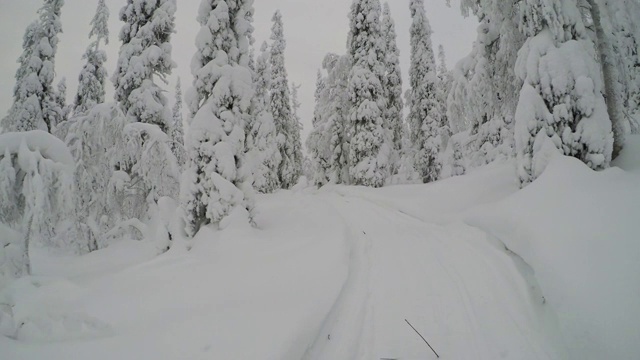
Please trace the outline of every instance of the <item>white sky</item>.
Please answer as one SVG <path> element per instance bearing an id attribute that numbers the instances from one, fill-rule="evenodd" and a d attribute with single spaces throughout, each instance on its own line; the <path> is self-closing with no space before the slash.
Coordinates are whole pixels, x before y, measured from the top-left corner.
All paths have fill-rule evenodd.
<path id="1" fill-rule="evenodd" d="M 255 0 L 255 46 L 258 51 L 261 43 L 269 38 L 273 11 L 280 9 L 283 15 L 287 44 L 286 63 L 290 81 L 300 84 L 301 116 L 304 127 L 303 142 L 310 130 L 314 104 L 314 90 L 317 70 L 327 52 L 344 53 L 346 46 L 350 0 Z M 21 53 L 22 38 L 26 26 L 37 17 L 36 12 L 43 0 L 0 0 L 0 94 L 0 118 L 4 117 L 11 104 L 17 60 Z M 66 0 L 62 16 L 63 28 L 56 60 L 57 77 L 67 77 L 68 101 L 72 100 L 76 90 L 78 75 L 83 63 L 81 58 L 88 44 L 89 23 L 95 12 L 97 0 Z M 449 67 L 469 52 L 476 35 L 476 19 L 465 19 L 459 14 L 458 1 L 453 0 L 451 9 L 447 7 L 444 0 L 425 0 L 425 6 L 433 31 L 434 46 L 444 45 Z M 177 32 L 172 39 L 174 59 L 178 65 L 170 85 L 166 87 L 171 103 L 173 99 L 173 89 L 175 78 L 181 76 L 184 90 L 191 85 L 190 61 L 195 51 L 194 39 L 199 27 L 195 19 L 200 0 L 178 0 Z M 406 88 L 409 59 L 409 0 L 389 0 L 392 15 L 395 21 Z M 106 0 L 111 12 L 110 27 L 111 32 L 107 68 L 110 77 L 114 71 L 119 47 L 118 35 L 121 25 L 118 19 L 119 8 L 126 4 L 126 0 Z M 112 99 L 112 86 L 108 81 L 107 102 Z"/>

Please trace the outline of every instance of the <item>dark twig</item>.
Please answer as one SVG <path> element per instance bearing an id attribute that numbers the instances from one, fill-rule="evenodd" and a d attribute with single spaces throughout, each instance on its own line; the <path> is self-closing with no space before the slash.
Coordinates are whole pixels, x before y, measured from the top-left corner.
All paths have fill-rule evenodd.
<path id="1" fill-rule="evenodd" d="M 416 328 L 406 319 L 405 320 L 410 327 L 418 334 L 429 347 L 433 352 L 436 356 L 438 359 L 439 357 L 439 355 L 437 353 L 424 337 L 420 334 Z"/>

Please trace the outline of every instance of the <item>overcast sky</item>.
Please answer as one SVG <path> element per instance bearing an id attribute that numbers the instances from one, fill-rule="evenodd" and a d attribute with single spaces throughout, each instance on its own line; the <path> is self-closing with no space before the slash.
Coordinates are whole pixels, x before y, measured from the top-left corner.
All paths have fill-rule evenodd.
<path id="1" fill-rule="evenodd" d="M 327 52 L 344 53 L 346 46 L 350 0 L 255 0 L 255 26 L 256 48 L 269 37 L 273 12 L 279 8 L 283 15 L 287 43 L 286 62 L 290 82 L 302 84 L 300 95 L 302 104 L 301 115 L 304 127 L 303 142 L 310 130 L 314 104 L 314 90 L 317 70 Z M 36 12 L 43 0 L 0 0 L 0 118 L 4 117 L 11 104 L 17 60 L 22 51 L 21 46 L 23 34 L 27 25 L 37 17 Z M 62 17 L 63 28 L 56 60 L 57 77 L 67 77 L 68 101 L 74 97 L 77 85 L 77 77 L 83 63 L 81 58 L 88 44 L 89 23 L 95 11 L 97 0 L 65 0 Z M 435 48 L 441 43 L 445 49 L 450 67 L 469 52 L 476 33 L 476 19 L 464 19 L 460 14 L 456 0 L 452 1 L 452 8 L 447 8 L 445 0 L 425 0 L 426 11 L 434 32 L 433 39 Z M 191 85 L 190 61 L 195 51 L 194 39 L 199 27 L 195 19 L 200 0 L 178 0 L 177 31 L 173 38 L 173 57 L 178 66 L 167 89 L 169 97 L 173 102 L 173 85 L 178 75 L 182 78 L 183 89 Z M 409 0 L 389 0 L 392 15 L 395 21 L 406 88 L 409 58 Z M 106 0 L 111 12 L 110 27 L 111 32 L 107 67 L 110 77 L 114 71 L 119 47 L 118 35 L 121 25 L 118 19 L 119 10 L 127 0 Z M 107 102 L 112 98 L 112 89 L 110 81 L 108 87 Z"/>

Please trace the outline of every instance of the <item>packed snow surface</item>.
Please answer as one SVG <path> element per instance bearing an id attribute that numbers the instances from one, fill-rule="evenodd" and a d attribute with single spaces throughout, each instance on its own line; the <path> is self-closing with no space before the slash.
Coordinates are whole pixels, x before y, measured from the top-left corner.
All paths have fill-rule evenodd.
<path id="1" fill-rule="evenodd" d="M 632 159 L 620 167 L 596 174 L 577 161 L 559 156 L 551 161 L 543 176 L 524 190 L 518 191 L 514 163 L 493 165 L 462 176 L 427 185 L 395 186 L 381 189 L 335 186 L 317 190 L 299 188 L 257 198 L 257 229 L 244 225 L 238 215 L 221 232 L 204 227 L 190 244 L 177 241 L 169 252 L 159 255 L 154 239 L 139 242 L 126 240 L 85 256 L 72 257 L 42 249 L 32 251 L 34 274 L 0 289 L 0 348 L 0 359 L 330 359 L 435 359 L 435 355 L 405 321 L 410 320 L 443 359 L 631 359 L 639 357 L 640 285 L 640 205 L 640 175 L 627 170 L 638 168 Z"/>

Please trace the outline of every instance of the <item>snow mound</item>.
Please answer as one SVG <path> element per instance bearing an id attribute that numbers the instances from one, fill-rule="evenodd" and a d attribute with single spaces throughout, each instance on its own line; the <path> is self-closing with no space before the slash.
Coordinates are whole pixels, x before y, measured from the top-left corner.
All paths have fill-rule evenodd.
<path id="1" fill-rule="evenodd" d="M 13 339 L 25 342 L 50 342 L 92 338 L 108 335 L 111 327 L 101 321 L 81 312 L 74 310 L 69 306 L 63 306 L 79 294 L 79 288 L 71 282 L 60 280 L 32 277 L 24 277 L 8 285 L 0 294 L 0 334 Z"/>
<path id="2" fill-rule="evenodd" d="M 539 179 L 521 191 L 500 202 L 479 208 L 467 216 L 466 222 L 481 228 L 499 239 L 511 250 L 519 255 L 533 268 L 546 302 L 556 313 L 567 346 L 575 359 L 633 359 L 640 353 L 640 301 L 640 243 L 637 238 L 640 233 L 640 176 L 615 169 L 595 173 L 577 159 L 559 156 L 551 160 L 546 170 Z"/>

